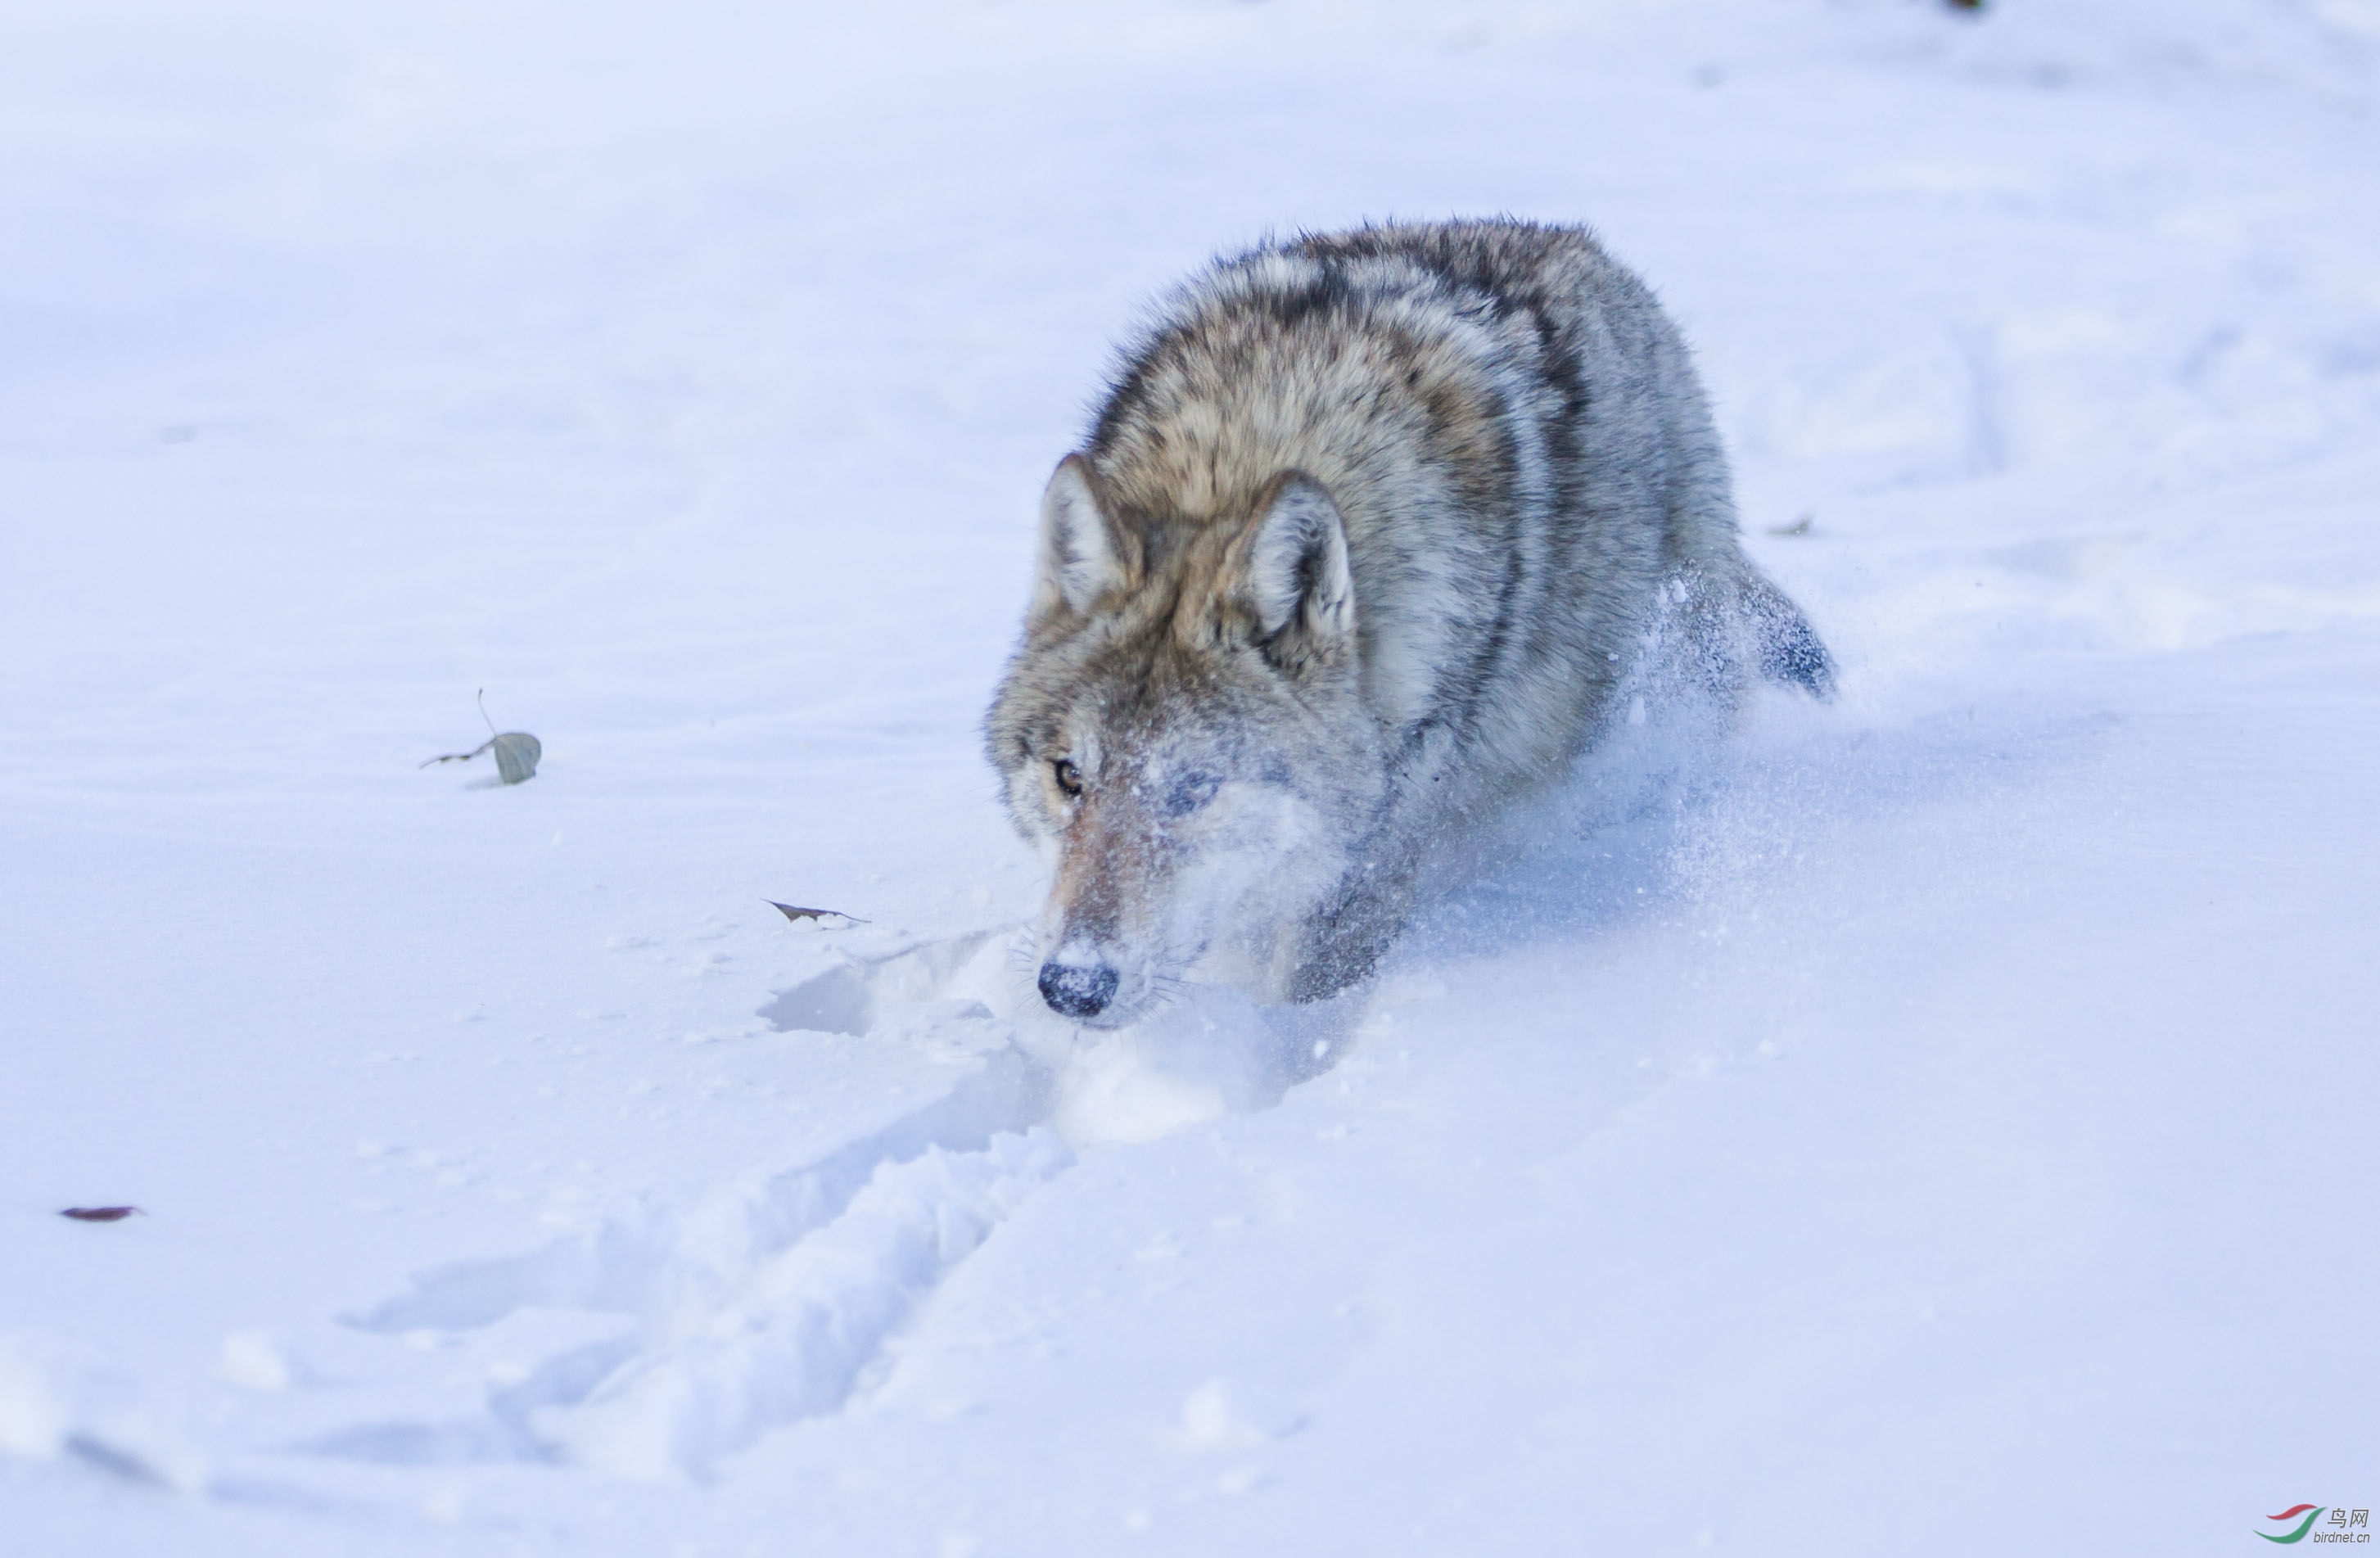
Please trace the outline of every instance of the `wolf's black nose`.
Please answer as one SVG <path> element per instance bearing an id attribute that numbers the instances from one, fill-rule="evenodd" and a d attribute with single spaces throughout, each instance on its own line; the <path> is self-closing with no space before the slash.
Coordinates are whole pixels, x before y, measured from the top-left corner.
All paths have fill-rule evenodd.
<path id="1" fill-rule="evenodd" d="M 1085 967 L 1050 962 L 1041 965 L 1038 981 L 1038 989 L 1049 1007 L 1067 1016 L 1086 1018 L 1100 1013 L 1113 998 L 1119 980 L 1117 970 L 1104 965 Z"/>

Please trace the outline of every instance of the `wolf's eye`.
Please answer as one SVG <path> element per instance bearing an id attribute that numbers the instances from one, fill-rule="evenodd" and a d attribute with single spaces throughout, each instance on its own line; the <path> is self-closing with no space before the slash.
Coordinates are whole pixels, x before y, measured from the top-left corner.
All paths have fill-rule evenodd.
<path id="1" fill-rule="evenodd" d="M 1062 793 L 1070 797 L 1075 797 L 1081 795 L 1083 787 L 1080 772 L 1076 764 L 1071 760 L 1061 759 L 1053 762 L 1053 773 L 1055 781 Z"/>
<path id="2" fill-rule="evenodd" d="M 1212 773 L 1196 773 L 1182 776 L 1173 782 L 1166 795 L 1164 811 L 1170 817 L 1182 817 L 1201 809 L 1214 797 L 1220 786 L 1220 779 Z"/>

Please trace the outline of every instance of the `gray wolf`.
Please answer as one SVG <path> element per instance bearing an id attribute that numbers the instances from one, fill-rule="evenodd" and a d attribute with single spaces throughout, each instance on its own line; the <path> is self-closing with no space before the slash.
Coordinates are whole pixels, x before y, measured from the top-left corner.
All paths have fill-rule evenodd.
<path id="1" fill-rule="evenodd" d="M 1729 706 L 1756 674 L 1828 697 L 1834 666 L 1803 614 L 1742 554 L 1726 462 L 1685 345 L 1647 288 L 1580 228 L 1499 220 L 1386 225 L 1271 243 L 1216 262 L 1172 293 L 1124 352 L 1084 446 L 1059 463 L 1042 498 L 1038 569 L 1020 643 L 986 719 L 987 747 L 1016 827 L 1049 858 L 1053 887 L 1038 931 L 1038 988 L 1057 1013 L 1102 1028 L 1131 1021 L 1184 978 L 1233 986 L 1263 1001 L 1316 1001 L 1363 979 L 1401 931 L 1434 863 L 1518 798 L 1558 779 L 1612 717 L 1616 691 L 1655 648 Z"/>

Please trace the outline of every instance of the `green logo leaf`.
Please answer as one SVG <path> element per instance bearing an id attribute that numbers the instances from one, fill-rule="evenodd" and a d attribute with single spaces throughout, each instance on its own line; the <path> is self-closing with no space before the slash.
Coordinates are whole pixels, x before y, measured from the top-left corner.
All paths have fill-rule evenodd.
<path id="1" fill-rule="evenodd" d="M 2286 1535 L 2275 1536 L 2260 1531 L 2255 1534 L 2269 1541 L 2285 1544 L 2299 1542 L 2304 1539 L 2313 1523 L 2324 1512 L 2323 1508 L 2316 1507 L 2307 1514 L 2294 1530 Z"/>

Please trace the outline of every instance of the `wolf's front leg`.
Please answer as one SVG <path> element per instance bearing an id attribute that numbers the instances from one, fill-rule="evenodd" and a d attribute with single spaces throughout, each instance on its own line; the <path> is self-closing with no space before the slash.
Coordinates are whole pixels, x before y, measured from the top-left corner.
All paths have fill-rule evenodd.
<path id="1" fill-rule="evenodd" d="M 1295 942 L 1297 956 L 1285 982 L 1284 994 L 1294 1003 L 1324 1001 L 1369 977 L 1401 933 L 1415 902 L 1419 862 L 1408 859 L 1368 862 L 1351 874 L 1334 901 L 1312 919 Z"/>

